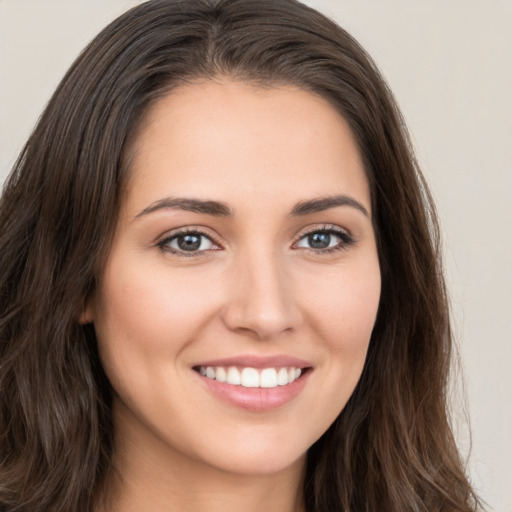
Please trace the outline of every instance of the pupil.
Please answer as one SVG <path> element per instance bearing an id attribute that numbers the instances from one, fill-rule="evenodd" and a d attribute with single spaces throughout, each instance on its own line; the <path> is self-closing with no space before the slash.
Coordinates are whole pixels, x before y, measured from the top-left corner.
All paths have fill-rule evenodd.
<path id="1" fill-rule="evenodd" d="M 321 249 L 329 247 L 331 235 L 328 233 L 317 232 L 309 235 L 308 240 L 310 247 L 317 249 Z"/>
<path id="2" fill-rule="evenodd" d="M 189 234 L 178 238 L 178 246 L 183 250 L 188 251 L 198 250 L 201 244 L 201 239 L 199 235 Z"/>

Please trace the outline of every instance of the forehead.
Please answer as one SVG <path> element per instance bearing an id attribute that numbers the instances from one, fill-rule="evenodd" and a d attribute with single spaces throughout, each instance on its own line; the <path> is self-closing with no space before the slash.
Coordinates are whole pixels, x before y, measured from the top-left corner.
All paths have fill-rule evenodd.
<path id="1" fill-rule="evenodd" d="M 300 195 L 321 195 L 351 192 L 359 195 L 370 210 L 368 185 L 357 145 L 346 121 L 325 99 L 307 91 L 291 87 L 257 87 L 246 82 L 222 81 L 206 81 L 181 87 L 155 102 L 146 114 L 132 145 L 131 170 L 132 175 L 128 189 L 128 202 L 156 200 L 155 194 L 186 195 L 217 199 L 230 203 L 237 200 L 274 197 L 276 193 L 293 196 L 294 201 Z"/>

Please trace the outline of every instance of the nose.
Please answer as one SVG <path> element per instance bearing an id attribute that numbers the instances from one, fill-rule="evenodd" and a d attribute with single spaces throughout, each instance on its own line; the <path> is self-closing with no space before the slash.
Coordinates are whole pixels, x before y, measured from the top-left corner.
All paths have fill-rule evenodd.
<path id="1" fill-rule="evenodd" d="M 274 339 L 285 333 L 295 331 L 302 321 L 302 316 L 294 292 L 293 280 L 285 267 L 271 251 L 264 253 L 260 251 L 249 255 L 241 256 L 230 276 L 226 303 L 222 314 L 225 325 L 231 330 L 248 334 L 257 339 L 266 340 Z"/>

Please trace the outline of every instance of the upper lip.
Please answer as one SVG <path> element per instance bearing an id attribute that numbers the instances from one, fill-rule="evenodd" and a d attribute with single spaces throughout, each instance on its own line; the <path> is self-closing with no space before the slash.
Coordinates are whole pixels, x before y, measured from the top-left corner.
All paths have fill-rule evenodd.
<path id="1" fill-rule="evenodd" d="M 305 360 L 291 356 L 285 355 L 266 356 L 248 355 L 237 356 L 205 361 L 195 364 L 194 367 L 200 366 L 205 367 L 228 367 L 232 366 L 247 367 L 258 369 L 277 367 L 309 368 L 313 366 L 311 363 Z"/>

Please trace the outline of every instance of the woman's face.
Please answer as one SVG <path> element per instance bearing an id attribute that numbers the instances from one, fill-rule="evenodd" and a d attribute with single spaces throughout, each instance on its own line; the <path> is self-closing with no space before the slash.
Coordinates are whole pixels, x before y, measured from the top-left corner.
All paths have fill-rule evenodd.
<path id="1" fill-rule="evenodd" d="M 114 421 L 119 443 L 137 448 L 140 457 L 180 461 L 241 474 L 271 474 L 303 463 L 306 450 L 322 435 L 344 407 L 360 378 L 379 302 L 380 272 L 371 215 L 369 188 L 358 150 L 346 122 L 326 101 L 310 93 L 292 88 L 260 88 L 239 82 L 205 82 L 182 87 L 156 103 L 148 113 L 131 149 L 131 177 L 126 189 L 112 246 L 95 296 L 83 317 L 94 321 L 102 363 L 114 389 Z"/>

